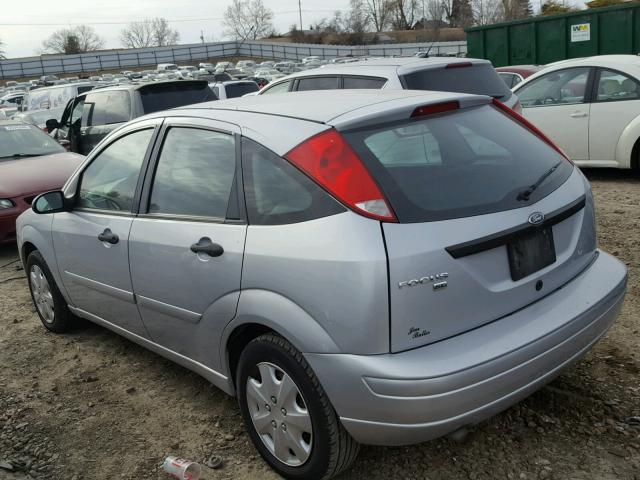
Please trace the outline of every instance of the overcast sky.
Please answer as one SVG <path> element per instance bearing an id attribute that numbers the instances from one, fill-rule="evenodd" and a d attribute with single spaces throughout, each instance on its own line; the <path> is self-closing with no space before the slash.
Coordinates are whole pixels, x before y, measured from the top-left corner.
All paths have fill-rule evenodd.
<path id="1" fill-rule="evenodd" d="M 8 58 L 37 55 L 43 40 L 56 30 L 80 23 L 92 25 L 98 34 L 106 40 L 106 48 L 120 48 L 119 32 L 129 22 L 155 16 L 167 18 L 180 33 L 180 43 L 198 43 L 202 29 L 207 41 L 219 41 L 223 39 L 222 27 L 220 19 L 231 0 L 92 0 L 85 2 L 74 0 L 28 0 L 24 2 L 15 0 L 2 0 L 0 7 L 0 39 L 4 44 L 2 48 Z M 303 22 L 305 28 L 322 18 L 331 16 L 333 11 L 348 8 L 348 0 L 302 0 Z M 292 24 L 298 22 L 298 0 L 264 0 L 266 5 L 275 12 L 274 23 L 277 31 L 286 32 Z"/>

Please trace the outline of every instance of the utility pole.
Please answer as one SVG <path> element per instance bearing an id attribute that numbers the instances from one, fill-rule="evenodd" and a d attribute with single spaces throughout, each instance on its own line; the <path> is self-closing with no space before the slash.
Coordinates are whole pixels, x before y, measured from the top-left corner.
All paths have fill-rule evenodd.
<path id="1" fill-rule="evenodd" d="M 300 28 L 301 32 L 303 30 L 302 15 L 301 4 L 301 0 L 298 0 L 299 6 L 299 14 Z"/>
<path id="2" fill-rule="evenodd" d="M 205 43 L 204 32 L 205 31 L 201 30 L 201 36 L 200 34 L 201 43 Z"/>

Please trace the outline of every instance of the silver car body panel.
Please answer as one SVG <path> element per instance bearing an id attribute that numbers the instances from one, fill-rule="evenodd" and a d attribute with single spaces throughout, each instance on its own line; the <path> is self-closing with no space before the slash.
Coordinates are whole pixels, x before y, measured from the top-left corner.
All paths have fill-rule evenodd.
<path id="1" fill-rule="evenodd" d="M 626 268 L 618 260 L 601 251 L 594 262 L 573 281 L 532 305 L 502 319 L 456 337 L 402 353 L 371 356 L 335 354 L 304 354 L 318 377 L 346 428 L 355 439 L 365 444 L 396 445 L 417 443 L 441 436 L 468 425 L 475 424 L 511 406 L 557 376 L 562 370 L 584 354 L 607 330 L 615 320 L 621 308 L 626 287 Z"/>

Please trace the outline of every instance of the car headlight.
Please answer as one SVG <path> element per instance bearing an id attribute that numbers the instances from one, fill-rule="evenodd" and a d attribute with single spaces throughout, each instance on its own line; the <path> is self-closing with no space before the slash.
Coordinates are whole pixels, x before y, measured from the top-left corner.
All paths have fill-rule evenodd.
<path id="1" fill-rule="evenodd" d="M 12 200 L 7 199 L 0 199 L 0 210 L 12 208 L 16 205 L 11 201 Z"/>

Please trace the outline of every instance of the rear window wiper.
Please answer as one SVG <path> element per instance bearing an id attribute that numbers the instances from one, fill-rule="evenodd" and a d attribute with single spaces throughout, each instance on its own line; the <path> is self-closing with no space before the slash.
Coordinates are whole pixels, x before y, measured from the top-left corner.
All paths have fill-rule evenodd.
<path id="1" fill-rule="evenodd" d="M 537 181 L 533 184 L 528 187 L 524 190 L 518 193 L 517 200 L 520 201 L 528 201 L 531 195 L 551 174 L 553 174 L 562 163 L 562 160 L 553 166 L 541 175 Z"/>

